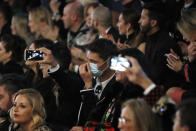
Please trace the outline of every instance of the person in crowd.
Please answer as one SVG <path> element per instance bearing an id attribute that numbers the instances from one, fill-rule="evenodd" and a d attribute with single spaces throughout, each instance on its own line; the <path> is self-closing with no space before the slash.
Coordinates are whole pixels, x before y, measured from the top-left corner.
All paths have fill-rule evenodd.
<path id="1" fill-rule="evenodd" d="M 44 102 L 43 98 L 40 93 L 33 89 L 22 89 L 17 92 L 13 100 L 13 106 L 10 111 L 10 117 L 13 123 L 10 126 L 11 130 L 20 131 L 20 130 L 31 131 L 41 131 L 39 130 L 47 131 L 51 131 L 51 129 L 50 128 L 46 126 L 45 121 L 46 115 L 45 111 Z"/>
<path id="2" fill-rule="evenodd" d="M 195 99 L 192 99 L 184 101 L 183 102 L 178 105 L 177 104 L 177 109 L 174 120 L 173 131 L 192 131 L 196 130 L 195 118 L 196 114 L 195 112 L 196 106 L 196 101 Z"/>
<path id="3" fill-rule="evenodd" d="M 187 9 L 182 11 L 181 18 L 177 23 L 177 26 L 179 30 L 183 36 L 184 39 L 190 43 L 188 46 L 188 63 L 183 65 L 181 60 L 178 58 L 180 58 L 173 50 L 168 56 L 168 65 L 171 69 L 176 70 L 183 70 L 184 74 L 185 78 L 186 76 L 186 81 L 188 81 L 191 85 L 190 87 L 184 86 L 186 87 L 176 88 L 170 88 L 172 89 L 167 91 L 168 95 L 170 95 L 173 99 L 178 98 L 175 100 L 181 101 L 182 98 L 185 99 L 196 96 L 194 87 L 196 86 L 195 80 L 196 76 L 195 77 L 196 70 L 195 66 L 196 62 L 196 52 L 195 54 L 196 46 L 195 39 L 196 37 L 194 32 L 195 32 L 194 26 L 195 28 L 196 24 L 196 20 L 195 22 L 196 16 L 195 9 Z"/>
<path id="4" fill-rule="evenodd" d="M 110 59 L 112 55 L 116 55 L 117 51 L 117 47 L 109 40 L 105 39 L 98 39 L 88 45 L 87 49 L 87 53 L 88 63 L 86 63 L 82 65 L 80 65 L 79 70 L 81 76 L 85 84 L 85 86 L 84 90 L 81 90 L 82 102 L 82 107 L 80 115 L 79 124 L 71 129 L 74 130 L 81 130 L 85 123 L 87 124 L 92 122 L 93 121 L 100 123 L 101 123 L 103 115 L 108 107 L 108 105 L 112 100 L 118 93 L 122 88 L 119 88 L 120 84 L 115 80 L 115 71 L 110 69 Z"/>
<path id="5" fill-rule="evenodd" d="M 7 34 L 11 34 L 10 24 L 11 22 L 12 13 L 10 8 L 7 4 L 3 3 L 1 4 L 0 5 L 0 37 L 2 37 L 2 35 Z"/>
<path id="6" fill-rule="evenodd" d="M 93 3 L 86 5 L 84 9 L 84 14 L 86 23 L 89 28 L 91 28 L 92 24 L 91 23 L 91 15 L 94 9 L 98 7 L 99 5 L 99 3 Z"/>
<path id="7" fill-rule="evenodd" d="M 181 86 L 179 85 L 185 82 L 184 77 L 178 74 L 166 66 L 167 61 L 165 55 L 164 57 L 165 54 L 170 52 L 170 49 L 176 50 L 174 51 L 181 56 L 181 53 L 180 48 L 175 41 L 175 40 L 170 37 L 168 32 L 164 30 L 164 15 L 163 9 L 164 11 L 165 7 L 163 3 L 159 1 L 156 1 L 152 2 L 146 2 L 144 5 L 139 22 L 141 31 L 146 37 L 144 42 L 146 43 L 145 51 L 145 55 L 152 65 L 152 70 L 157 73 L 157 77 L 160 81 L 157 83 L 164 85 L 166 91 L 169 87 L 176 86 Z"/>
<path id="8" fill-rule="evenodd" d="M 119 32 L 120 35 L 124 35 L 124 40 L 119 41 L 122 42 L 120 43 L 118 43 L 118 48 L 122 49 L 127 48 L 139 48 L 140 44 L 142 41 L 142 33 L 141 35 L 138 22 L 139 18 L 139 15 L 136 10 L 135 10 L 131 8 L 132 9 L 126 10 L 124 11 L 120 14 L 119 19 L 117 24 Z M 126 43 L 124 44 L 120 44 L 122 43 Z M 145 45 L 144 43 L 143 46 Z"/>
<path id="9" fill-rule="evenodd" d="M 195 8 L 196 6 L 196 1 L 194 0 L 184 0 L 184 4 L 183 8 L 186 9 Z"/>
<path id="10" fill-rule="evenodd" d="M 50 125 L 51 128 L 56 131 L 67 130 L 76 124 L 78 112 L 80 106 L 81 100 L 80 91 L 83 87 L 83 82 L 79 76 L 79 75 L 73 72 L 69 71 L 69 67 L 71 60 L 71 55 L 69 50 L 65 45 L 61 43 L 57 43 L 53 46 L 51 47 L 49 46 L 50 42 L 45 40 L 36 40 L 34 44 L 32 49 L 37 50 L 44 52 L 44 60 L 38 61 L 35 63 L 39 64 L 43 75 L 41 81 L 35 84 L 35 88 L 41 93 L 46 101 L 46 109 L 48 116 L 46 120 Z"/>
<path id="11" fill-rule="evenodd" d="M 29 21 L 28 25 L 30 29 L 31 33 L 34 33 L 34 39 L 43 38 L 49 39 L 53 41 L 55 41 L 53 42 L 60 40 L 58 39 L 59 33 L 59 27 L 58 29 L 56 25 L 55 27 L 52 21 L 52 17 L 50 12 L 47 8 L 43 6 L 38 6 L 40 7 L 34 8 L 33 9 L 29 11 Z"/>
<path id="12" fill-rule="evenodd" d="M 11 31 L 13 35 L 17 35 L 24 39 L 26 41 L 27 45 L 31 45 L 30 44 L 32 41 L 32 34 L 31 36 L 30 31 L 28 25 L 28 16 L 26 14 L 22 13 L 21 14 L 17 14 L 12 17 L 11 27 Z"/>
<path id="13" fill-rule="evenodd" d="M 4 35 L 1 37 L 0 48 L 0 74 L 13 73 L 23 74 L 23 69 L 21 65 L 19 64 L 22 60 L 23 62 L 24 55 L 24 51 L 26 47 L 26 43 L 25 43 L 24 39 L 23 39 L 18 36 L 13 35 L 9 34 L 11 35 L 6 34 L 8 35 Z"/>
<path id="14" fill-rule="evenodd" d="M 113 38 L 114 42 L 117 42 L 118 41 L 119 35 L 118 31 L 112 26 L 112 16 L 111 11 L 106 7 L 102 6 L 100 7 L 96 7 L 98 8 L 94 9 L 93 13 L 91 15 L 91 21 L 92 27 L 93 29 L 98 31 L 99 37 L 100 38 L 106 38 L 110 39 L 112 36 L 112 40 Z"/>
<path id="15" fill-rule="evenodd" d="M 8 112 L 9 110 L 12 106 L 12 99 L 16 92 L 21 89 L 25 88 L 25 84 L 22 80 L 22 77 L 18 75 L 14 74 L 6 74 L 5 76 L 4 74 L 0 80 L 0 130 L 3 131 L 8 131 L 8 128 L 10 124 L 9 118 L 9 114 Z"/>
<path id="16" fill-rule="evenodd" d="M 77 2 L 73 2 L 69 3 L 64 7 L 62 20 L 64 24 L 64 28 L 69 30 L 67 36 L 67 40 L 66 40 L 68 48 L 75 44 L 78 45 L 84 45 L 86 40 L 86 34 L 89 29 L 84 21 L 84 11 L 83 7 L 80 3 L 76 1 Z"/>
<path id="17" fill-rule="evenodd" d="M 131 99 L 122 104 L 122 108 L 121 115 L 119 119 L 119 123 L 118 126 L 120 130 L 125 131 L 160 131 L 160 124 L 158 119 L 154 113 L 153 113 L 151 109 L 146 103 L 143 99 Z"/>

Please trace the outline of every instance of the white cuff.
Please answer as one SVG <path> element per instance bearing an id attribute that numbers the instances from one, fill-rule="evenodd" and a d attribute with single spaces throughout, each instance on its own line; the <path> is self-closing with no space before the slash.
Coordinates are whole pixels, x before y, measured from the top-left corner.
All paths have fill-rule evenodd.
<path id="1" fill-rule="evenodd" d="M 49 73 L 53 73 L 57 71 L 58 69 L 59 71 L 60 65 L 58 64 L 57 63 L 56 67 L 51 68 L 50 66 L 47 71 Z"/>
<path id="2" fill-rule="evenodd" d="M 153 82 L 148 88 L 147 87 L 143 93 L 144 95 L 148 95 L 156 86 Z"/>

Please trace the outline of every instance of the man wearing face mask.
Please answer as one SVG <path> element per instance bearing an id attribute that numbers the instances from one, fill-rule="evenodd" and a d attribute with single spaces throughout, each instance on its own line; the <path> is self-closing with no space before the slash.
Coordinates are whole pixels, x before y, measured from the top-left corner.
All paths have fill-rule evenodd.
<path id="1" fill-rule="evenodd" d="M 111 56 L 116 54 L 117 52 L 117 47 L 110 40 L 102 39 L 98 39 L 93 42 L 87 46 L 87 53 L 88 63 L 81 65 L 79 69 L 80 73 L 80 75 L 82 78 L 85 84 L 85 86 L 84 90 L 81 90 L 82 101 L 79 119 L 78 120 L 78 124 L 79 126 L 83 126 L 86 122 L 91 121 L 101 122 L 101 119 L 109 104 L 118 92 L 120 89 L 118 84 L 115 79 L 115 71 L 111 70 L 110 69 L 110 60 Z M 76 126 L 78 127 L 73 127 L 72 130 L 77 130 L 77 128 L 83 128 Z M 99 112 L 96 112 L 98 108 Z"/>

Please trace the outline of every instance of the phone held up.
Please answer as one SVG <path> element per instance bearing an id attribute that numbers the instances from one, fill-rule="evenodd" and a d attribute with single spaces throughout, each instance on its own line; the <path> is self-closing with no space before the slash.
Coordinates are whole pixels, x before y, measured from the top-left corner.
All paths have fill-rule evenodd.
<path id="1" fill-rule="evenodd" d="M 24 60 L 27 61 L 34 61 L 43 60 L 44 54 L 42 51 L 38 50 L 25 50 L 24 55 Z"/>
<path id="2" fill-rule="evenodd" d="M 110 69 L 118 71 L 126 71 L 126 67 L 127 68 L 131 66 L 131 64 L 128 60 L 127 58 L 123 57 L 121 57 L 115 56 L 111 58 Z"/>

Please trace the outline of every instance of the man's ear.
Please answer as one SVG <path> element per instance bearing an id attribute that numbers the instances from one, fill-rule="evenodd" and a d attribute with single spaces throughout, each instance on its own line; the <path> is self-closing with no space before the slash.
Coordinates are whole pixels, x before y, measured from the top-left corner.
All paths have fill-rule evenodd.
<path id="1" fill-rule="evenodd" d="M 7 54 L 10 59 L 12 55 L 12 51 L 8 51 Z"/>
<path id="2" fill-rule="evenodd" d="M 71 17 L 72 20 L 75 21 L 77 20 L 77 15 L 75 14 L 74 13 Z"/>
<path id="3" fill-rule="evenodd" d="M 156 19 L 155 21 L 154 19 L 150 21 L 151 27 L 153 27 L 157 26 L 158 23 Z"/>

